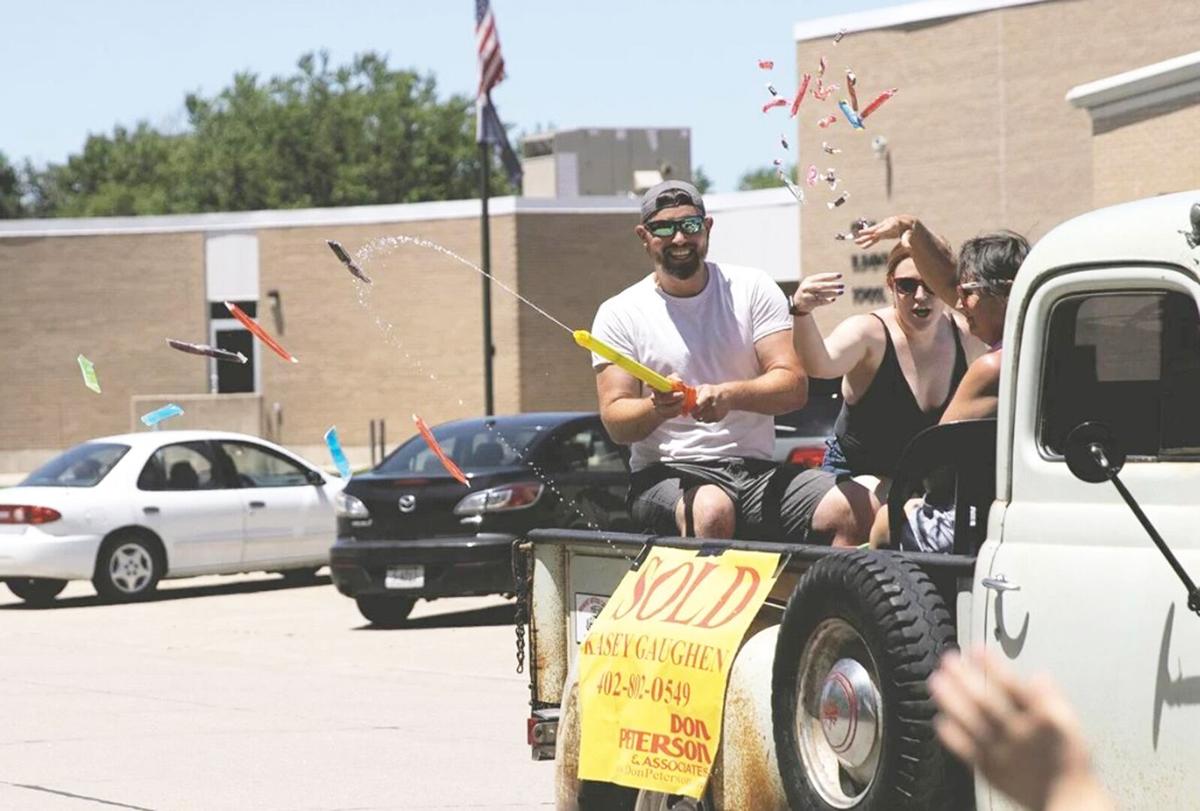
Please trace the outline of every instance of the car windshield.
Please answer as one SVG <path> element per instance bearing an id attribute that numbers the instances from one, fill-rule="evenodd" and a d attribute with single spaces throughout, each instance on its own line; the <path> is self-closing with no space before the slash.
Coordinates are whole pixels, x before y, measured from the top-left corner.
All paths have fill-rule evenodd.
<path id="1" fill-rule="evenodd" d="M 89 442 L 74 447 L 48 462 L 33 472 L 22 482 L 21 486 L 93 487 L 103 479 L 129 449 L 128 444 Z"/>
<path id="2" fill-rule="evenodd" d="M 521 464 L 529 445 L 545 427 L 537 425 L 500 426 L 493 423 L 472 421 L 463 423 L 453 423 L 432 428 L 432 433 L 447 455 L 464 471 L 475 471 Z M 428 444 L 418 435 L 404 444 L 378 466 L 374 472 L 383 474 L 444 473 L 445 469 Z"/>
<path id="3" fill-rule="evenodd" d="M 810 378 L 808 403 L 804 408 L 775 417 L 777 437 L 815 437 L 832 435 L 836 420 L 842 406 L 841 379 L 830 380 Z"/>

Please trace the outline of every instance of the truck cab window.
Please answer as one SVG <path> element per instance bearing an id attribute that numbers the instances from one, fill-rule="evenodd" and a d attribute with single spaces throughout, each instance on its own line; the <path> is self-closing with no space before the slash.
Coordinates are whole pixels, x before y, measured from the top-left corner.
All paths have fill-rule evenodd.
<path id="1" fill-rule="evenodd" d="M 1130 457 L 1148 459 L 1200 457 L 1200 327 L 1195 301 L 1183 293 L 1133 291 L 1067 297 L 1052 310 L 1040 409 L 1040 442 L 1047 452 L 1060 456 L 1067 434 L 1081 422 L 1092 420 L 1109 424 Z"/>

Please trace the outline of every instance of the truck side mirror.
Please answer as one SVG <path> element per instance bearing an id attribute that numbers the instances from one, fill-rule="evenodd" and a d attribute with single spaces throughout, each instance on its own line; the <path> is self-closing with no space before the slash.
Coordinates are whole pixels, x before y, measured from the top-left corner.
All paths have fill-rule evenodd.
<path id="1" fill-rule="evenodd" d="M 1110 428 L 1104 423 L 1088 421 L 1076 426 L 1067 437 L 1064 454 L 1069 470 L 1080 480 L 1091 483 L 1098 483 L 1108 480 L 1122 469 L 1127 456 L 1117 442 Z"/>
<path id="2" fill-rule="evenodd" d="M 1076 477 L 1086 482 L 1096 483 L 1107 480 L 1111 481 L 1125 502 L 1178 577 L 1186 590 L 1188 608 L 1200 617 L 1200 590 L 1184 569 L 1173 552 L 1159 534 L 1133 496 L 1122 482 L 1118 474 L 1126 459 L 1125 453 L 1116 443 L 1111 430 L 1107 425 L 1097 422 L 1084 422 L 1073 429 L 1067 437 L 1065 455 L 1069 469 Z"/>

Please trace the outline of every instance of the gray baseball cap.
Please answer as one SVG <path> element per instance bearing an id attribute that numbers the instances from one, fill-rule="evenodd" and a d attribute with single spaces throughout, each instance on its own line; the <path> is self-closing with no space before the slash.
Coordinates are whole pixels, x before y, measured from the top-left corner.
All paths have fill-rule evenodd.
<path id="1" fill-rule="evenodd" d="M 643 223 L 647 222 L 660 210 L 680 205 L 691 205 L 697 208 L 703 216 L 706 212 L 705 207 L 701 194 L 692 184 L 679 180 L 666 180 L 648 189 L 641 198 L 641 214 Z"/>

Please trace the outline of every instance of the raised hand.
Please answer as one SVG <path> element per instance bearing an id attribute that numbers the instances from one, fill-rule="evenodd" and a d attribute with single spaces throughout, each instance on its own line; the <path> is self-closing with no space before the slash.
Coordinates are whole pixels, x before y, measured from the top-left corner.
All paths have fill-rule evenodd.
<path id="1" fill-rule="evenodd" d="M 901 239 L 913 228 L 913 218 L 908 215 L 893 215 L 882 220 L 874 225 L 862 228 L 854 238 L 855 244 L 864 249 L 872 246 L 882 240 L 889 239 Z"/>
<path id="2" fill-rule="evenodd" d="M 1051 811 L 1110 811 L 1114 807 L 1091 771 L 1086 743 L 1072 708 L 1054 685 L 1046 678 L 1025 682 L 995 657 L 978 650 L 963 658 L 952 652 L 945 655 L 937 672 L 929 680 L 930 691 L 941 712 L 934 721 L 937 733 L 945 747 L 980 771 L 988 782 L 1026 807 Z M 985 674 L 992 689 L 985 689 Z"/>
<path id="3" fill-rule="evenodd" d="M 840 273 L 823 273 L 806 277 L 802 279 L 796 292 L 793 296 L 793 303 L 796 309 L 803 313 L 807 313 L 818 307 L 833 303 L 844 293 L 845 286 Z"/>

